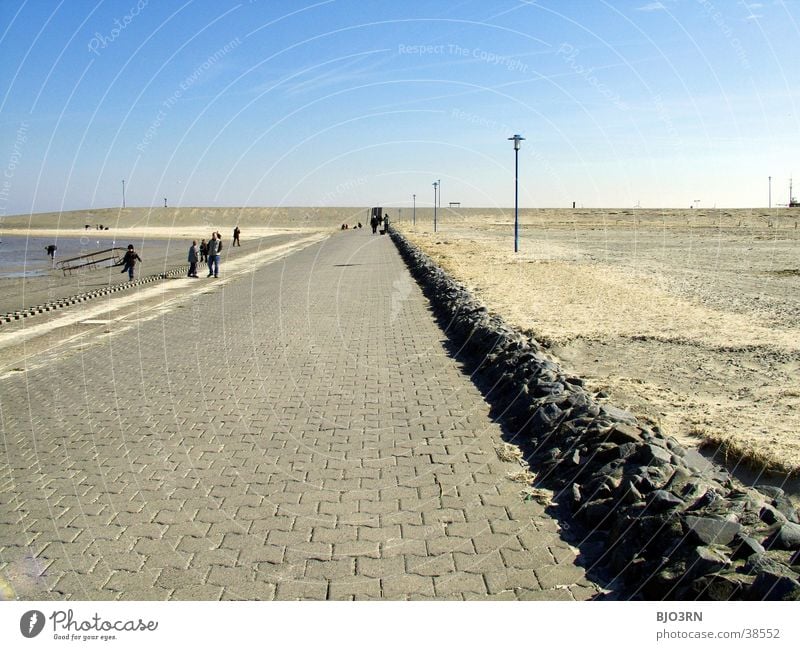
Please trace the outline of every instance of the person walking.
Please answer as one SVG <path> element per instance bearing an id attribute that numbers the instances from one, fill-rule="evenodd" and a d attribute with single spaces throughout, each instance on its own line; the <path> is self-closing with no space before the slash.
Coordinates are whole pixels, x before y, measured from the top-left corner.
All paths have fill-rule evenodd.
<path id="1" fill-rule="evenodd" d="M 241 246 L 240 241 L 240 234 L 241 232 L 238 226 L 238 225 L 234 228 L 233 235 L 233 242 L 232 246 Z"/>
<path id="2" fill-rule="evenodd" d="M 212 233 L 212 236 L 208 243 L 208 253 L 207 253 L 209 273 L 207 277 L 212 277 L 210 276 L 218 277 L 219 271 L 220 253 L 222 249 L 222 244 L 221 239 L 218 239 L 218 233 Z"/>
<path id="3" fill-rule="evenodd" d="M 134 270 L 136 261 L 143 262 L 140 257 L 135 251 L 133 244 L 129 244 L 122 261 L 123 267 L 121 273 L 128 272 L 130 282 L 134 279 Z"/>
<path id="4" fill-rule="evenodd" d="M 199 262 L 201 263 L 207 261 L 207 244 L 205 239 L 202 239 L 199 248 L 200 257 Z"/>
<path id="5" fill-rule="evenodd" d="M 188 273 L 188 277 L 197 278 L 197 266 L 199 255 L 198 247 L 196 240 L 193 240 L 192 244 L 189 249 L 188 255 L 189 269 Z"/>

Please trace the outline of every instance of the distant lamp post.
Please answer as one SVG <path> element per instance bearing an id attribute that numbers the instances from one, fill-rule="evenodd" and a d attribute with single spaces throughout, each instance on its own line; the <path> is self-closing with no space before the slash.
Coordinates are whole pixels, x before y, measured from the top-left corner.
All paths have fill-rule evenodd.
<path id="1" fill-rule="evenodd" d="M 415 227 L 416 223 L 416 209 L 415 205 L 416 195 L 414 194 L 412 195 L 413 201 L 413 224 Z"/>
<path id="2" fill-rule="evenodd" d="M 434 192 L 434 232 L 437 232 L 437 201 L 439 181 L 433 182 Z"/>
<path id="3" fill-rule="evenodd" d="M 123 178 L 122 183 L 122 204 L 123 210 L 126 206 L 125 195 L 125 181 Z"/>
<path id="4" fill-rule="evenodd" d="M 169 207 L 167 205 L 167 199 L 165 196 L 164 201 L 164 206 L 165 208 Z"/>
<path id="5" fill-rule="evenodd" d="M 518 154 L 520 147 L 520 142 L 525 139 L 525 138 L 518 134 L 516 134 L 507 139 L 514 141 L 515 159 L 515 211 L 514 234 L 514 253 L 518 252 L 519 248 L 519 231 L 518 208 Z"/>

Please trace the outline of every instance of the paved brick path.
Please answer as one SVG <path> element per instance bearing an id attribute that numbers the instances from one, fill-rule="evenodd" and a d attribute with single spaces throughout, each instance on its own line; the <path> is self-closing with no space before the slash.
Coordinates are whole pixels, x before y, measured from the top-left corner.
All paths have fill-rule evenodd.
<path id="1" fill-rule="evenodd" d="M 390 240 L 363 231 L 342 233 L 186 302 L 182 307 L 37 370 L 0 380 L 0 596 L 28 599 L 404 599 L 433 598 L 584 599 L 596 593 L 540 504 L 520 498 L 520 485 L 507 477 L 520 466 L 500 460 L 494 446 L 503 444 L 479 392 L 444 350 L 444 337 Z"/>

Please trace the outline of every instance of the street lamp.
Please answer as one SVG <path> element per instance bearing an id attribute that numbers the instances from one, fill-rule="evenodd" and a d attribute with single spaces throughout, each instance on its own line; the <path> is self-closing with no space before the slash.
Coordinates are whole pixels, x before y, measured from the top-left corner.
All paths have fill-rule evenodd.
<path id="1" fill-rule="evenodd" d="M 413 224 L 415 227 L 416 223 L 416 210 L 415 205 L 416 195 L 414 194 L 412 195 L 413 199 Z"/>
<path id="2" fill-rule="evenodd" d="M 520 142 L 525 139 L 525 138 L 518 134 L 515 134 L 507 140 L 513 140 L 515 153 L 515 212 L 514 235 L 514 253 L 518 252 L 519 246 L 519 234 L 518 211 L 518 154 L 520 147 Z"/>
<path id="3" fill-rule="evenodd" d="M 437 232 L 437 193 L 439 181 L 433 182 L 434 192 L 434 232 Z"/>
<path id="4" fill-rule="evenodd" d="M 125 197 L 125 181 L 123 178 L 122 183 L 122 204 L 123 210 L 126 206 Z"/>

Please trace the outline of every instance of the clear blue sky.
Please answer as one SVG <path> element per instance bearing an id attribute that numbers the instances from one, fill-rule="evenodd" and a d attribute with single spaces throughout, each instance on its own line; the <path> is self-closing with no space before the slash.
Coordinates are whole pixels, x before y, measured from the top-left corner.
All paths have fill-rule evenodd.
<path id="1" fill-rule="evenodd" d="M 746 2 L 715 0 L 612 0 L 319 1 L 92 1 L 2 0 L 0 7 L 0 215 L 120 205 L 124 178 L 128 205 L 194 206 L 389 205 L 432 205 L 434 180 L 442 179 L 443 202 L 460 201 L 463 206 L 513 206 L 514 152 L 508 137 L 518 132 L 526 138 L 520 151 L 520 200 L 522 207 L 630 207 L 687 207 L 697 199 L 702 207 L 766 206 L 769 175 L 773 176 L 773 203 L 786 203 L 789 175 L 800 175 L 800 9 L 797 0 Z"/>

